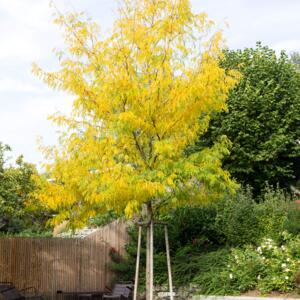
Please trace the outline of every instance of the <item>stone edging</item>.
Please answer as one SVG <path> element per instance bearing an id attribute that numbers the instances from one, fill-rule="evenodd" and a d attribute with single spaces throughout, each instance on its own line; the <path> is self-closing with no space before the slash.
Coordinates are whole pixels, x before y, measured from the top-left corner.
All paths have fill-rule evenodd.
<path id="1" fill-rule="evenodd" d="M 197 295 L 193 296 L 192 300 L 275 300 L 300 300 L 299 298 L 293 298 L 275 297 L 263 297 L 239 296 L 212 296 L 200 295 Z"/>

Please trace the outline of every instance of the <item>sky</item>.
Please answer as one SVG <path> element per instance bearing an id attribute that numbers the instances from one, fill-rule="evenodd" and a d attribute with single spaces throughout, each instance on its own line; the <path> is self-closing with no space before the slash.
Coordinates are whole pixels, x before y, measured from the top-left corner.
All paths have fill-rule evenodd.
<path id="1" fill-rule="evenodd" d="M 63 49 L 64 45 L 60 29 L 53 22 L 53 15 L 54 9 L 50 7 L 48 0 L 0 0 L 0 142 L 10 145 L 13 150 L 11 154 L 12 160 L 22 153 L 26 160 L 39 165 L 43 161 L 43 157 L 37 146 L 37 139 L 42 138 L 44 145 L 52 145 L 57 143 L 58 129 L 46 118 L 57 111 L 69 113 L 73 97 L 65 93 L 51 90 L 31 73 L 31 66 L 34 61 L 45 70 L 52 71 L 58 69 L 58 62 L 52 50 L 56 48 Z M 285 50 L 289 53 L 295 51 L 300 51 L 300 0 L 191 0 L 193 11 L 198 12 L 205 11 L 216 22 L 218 26 L 225 29 L 224 33 L 228 47 L 235 49 L 254 47 L 257 41 L 274 48 L 276 51 Z M 74 11 L 84 11 L 96 21 L 104 34 L 108 33 L 117 14 L 118 0 L 54 0 L 55 6 L 63 13 Z"/>

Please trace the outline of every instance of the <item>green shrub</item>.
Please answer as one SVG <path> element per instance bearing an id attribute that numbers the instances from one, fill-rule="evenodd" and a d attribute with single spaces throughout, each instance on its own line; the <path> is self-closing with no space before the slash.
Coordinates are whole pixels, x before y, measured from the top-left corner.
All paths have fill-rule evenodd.
<path id="1" fill-rule="evenodd" d="M 284 226 L 284 230 L 289 232 L 294 235 L 296 235 L 300 234 L 300 211 L 298 205 L 295 203 L 293 202 L 289 204 L 289 208 L 288 210 L 287 217 L 283 225 Z"/>
<path id="2" fill-rule="evenodd" d="M 272 290 L 289 291 L 295 287 L 293 278 L 300 256 L 300 243 L 298 239 L 300 214 L 290 197 L 280 190 L 267 187 L 260 199 L 255 199 L 249 188 L 241 189 L 235 197 L 229 197 L 202 207 L 187 207 L 176 209 L 161 217 L 164 221 L 168 222 L 172 264 L 173 279 L 176 286 L 186 285 L 192 282 L 199 284 L 204 294 L 237 294 L 257 287 L 264 293 Z M 156 226 L 154 236 L 154 283 L 159 284 L 167 283 L 167 273 L 163 227 Z M 127 246 L 127 255 L 124 259 L 113 266 L 120 279 L 127 280 L 134 278 L 137 241 L 137 227 L 132 227 L 129 231 L 131 239 Z M 144 232 L 142 238 L 141 272 L 140 279 L 143 286 L 145 275 L 145 249 L 146 241 Z M 284 272 L 281 265 L 286 263 L 286 259 L 292 263 L 288 272 Z M 265 252 L 259 253 L 261 247 Z M 289 251 L 284 251 L 285 246 Z M 263 256 L 268 257 L 264 261 Z M 272 245 L 267 247 L 268 242 Z"/>
<path id="3" fill-rule="evenodd" d="M 177 252 L 172 262 L 174 282 L 178 286 L 186 285 L 192 282 L 200 285 L 203 291 L 208 291 L 212 289 L 214 279 L 218 280 L 219 271 L 226 266 L 229 254 L 229 250 L 225 248 L 221 248 L 215 251 L 204 253 L 194 252 L 194 250 L 191 246 L 187 246 Z"/>
<path id="4" fill-rule="evenodd" d="M 167 215 L 162 218 L 168 222 L 169 237 L 171 250 L 172 252 L 176 252 L 180 248 L 184 247 L 189 244 L 192 244 L 201 251 L 207 251 L 215 249 L 225 244 L 225 238 L 216 223 L 217 214 L 216 203 L 211 204 L 198 207 L 192 207 L 188 206 L 176 209 L 172 211 Z M 165 250 L 164 231 L 162 227 L 155 229 L 155 245 L 157 253 Z"/>
<path id="5" fill-rule="evenodd" d="M 280 233 L 285 230 L 285 226 L 288 219 L 289 212 L 294 210 L 293 202 L 291 202 L 291 198 L 278 188 L 274 189 L 268 186 L 267 185 L 265 191 L 255 209 L 254 213 L 258 217 L 259 221 L 258 226 L 259 226 L 258 231 L 260 231 L 263 237 L 267 236 L 276 239 L 280 238 Z M 292 226 L 290 229 L 292 230 Z"/>
<path id="6" fill-rule="evenodd" d="M 275 239 L 279 239 L 280 232 L 287 231 L 293 234 L 298 234 L 300 231 L 300 211 L 296 209 L 294 202 L 292 200 L 291 196 L 278 188 L 274 189 L 267 185 L 263 194 L 258 198 L 254 198 L 250 188 L 241 189 L 235 197 L 231 197 L 227 199 L 223 199 L 216 204 L 217 214 L 215 221 L 218 234 L 223 235 L 227 245 L 236 247 L 248 244 L 259 244 L 263 237 L 267 236 Z"/>
<path id="7" fill-rule="evenodd" d="M 228 294 L 237 294 L 254 289 L 258 289 L 263 293 L 267 293 L 271 291 L 288 292 L 295 289 L 295 275 L 300 266 L 299 255 L 300 237 L 294 238 L 285 231 L 282 235 L 282 242 L 280 243 L 270 238 L 264 238 L 259 246 L 248 245 L 243 248 L 233 248 L 228 258 L 226 267 L 218 271 L 217 280 L 203 285 L 205 279 L 207 279 L 207 274 L 201 273 L 194 278 L 194 282 L 202 284 L 203 293 Z"/>
<path id="8" fill-rule="evenodd" d="M 300 237 L 294 237 L 286 232 L 281 235 L 281 240 L 276 241 L 270 238 L 264 238 L 259 245 L 249 245 L 239 248 L 221 248 L 215 251 L 205 252 L 201 252 L 192 245 L 188 245 L 179 249 L 173 254 L 172 261 L 172 266 L 173 280 L 176 287 L 183 286 L 191 283 L 195 283 L 201 287 L 201 293 L 205 294 L 226 295 L 237 295 L 248 290 L 257 289 L 263 293 L 267 293 L 271 291 L 288 292 L 292 291 L 296 289 L 295 280 L 295 276 L 300 266 Z M 158 253 L 154 255 L 154 280 L 155 284 L 167 283 L 167 277 L 166 258 L 164 253 Z M 127 261 L 123 260 L 122 263 L 116 264 L 118 272 L 119 278 L 125 280 L 132 280 L 134 277 L 135 260 Z M 145 283 L 145 270 L 142 266 L 140 276 L 140 285 L 141 289 Z"/>
<path id="9" fill-rule="evenodd" d="M 259 217 L 256 215 L 255 211 L 257 204 L 253 198 L 250 188 L 245 189 L 241 189 L 235 197 L 231 197 L 227 199 L 223 199 L 216 205 L 217 213 L 216 220 L 215 220 L 219 233 L 223 235 L 225 240 L 226 244 L 230 246 L 238 246 L 243 245 L 247 243 L 255 243 L 259 239 L 262 234 L 258 229 L 258 225 L 260 221 Z"/>

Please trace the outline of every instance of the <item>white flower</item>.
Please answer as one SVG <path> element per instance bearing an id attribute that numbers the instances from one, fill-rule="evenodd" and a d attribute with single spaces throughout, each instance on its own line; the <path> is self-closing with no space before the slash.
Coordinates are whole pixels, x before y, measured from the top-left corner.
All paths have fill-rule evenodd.
<path id="1" fill-rule="evenodd" d="M 256 250 L 257 252 L 261 254 L 262 252 L 261 246 L 260 248 L 259 246 Z"/>
<path id="2" fill-rule="evenodd" d="M 287 276 L 285 276 L 285 279 L 288 280 L 290 278 Z"/>
<path id="3" fill-rule="evenodd" d="M 285 272 L 289 272 L 291 270 L 287 268 L 283 271 Z"/>
<path id="4" fill-rule="evenodd" d="M 259 276 L 258 274 L 257 279 L 260 280 L 261 278 L 260 274 Z"/>
<path id="5" fill-rule="evenodd" d="M 282 263 L 281 267 L 284 268 L 287 266 L 286 263 Z"/>
<path id="6" fill-rule="evenodd" d="M 265 257 L 264 256 L 260 257 L 263 259 L 261 260 L 265 260 Z"/>
<path id="7" fill-rule="evenodd" d="M 290 258 L 287 258 L 287 262 L 290 262 Z"/>
<path id="8" fill-rule="evenodd" d="M 233 274 L 231 272 L 229 275 L 230 280 L 231 279 L 233 278 Z"/>
<path id="9" fill-rule="evenodd" d="M 227 267 L 230 268 L 230 265 L 228 263 Z"/>
<path id="10" fill-rule="evenodd" d="M 286 248 L 283 244 L 281 247 L 282 250 L 285 250 Z"/>

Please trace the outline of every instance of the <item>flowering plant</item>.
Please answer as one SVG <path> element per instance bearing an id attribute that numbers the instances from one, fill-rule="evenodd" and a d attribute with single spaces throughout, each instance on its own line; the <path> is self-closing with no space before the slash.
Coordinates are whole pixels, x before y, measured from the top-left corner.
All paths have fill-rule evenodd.
<path id="1" fill-rule="evenodd" d="M 242 292 L 253 289 L 259 289 L 261 292 L 266 293 L 274 290 L 284 292 L 295 290 L 295 275 L 300 266 L 300 257 L 298 249 L 300 245 L 300 238 L 292 238 L 288 233 L 284 232 L 281 235 L 281 241 L 276 241 L 270 238 L 264 238 L 258 247 L 251 246 L 247 246 L 243 249 L 236 248 L 232 250 L 227 267 L 224 271 L 227 275 L 228 280 L 231 281 L 231 286 Z"/>

